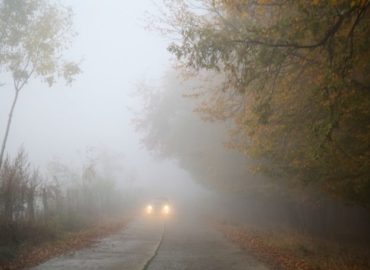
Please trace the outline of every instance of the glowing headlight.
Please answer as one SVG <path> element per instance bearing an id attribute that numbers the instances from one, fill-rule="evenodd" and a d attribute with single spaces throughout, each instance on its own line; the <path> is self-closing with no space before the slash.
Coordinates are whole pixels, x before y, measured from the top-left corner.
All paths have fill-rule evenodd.
<path id="1" fill-rule="evenodd" d="M 169 205 L 164 205 L 163 208 L 163 213 L 165 214 L 169 214 L 170 210 L 170 209 Z"/>
<path id="2" fill-rule="evenodd" d="M 153 206 L 152 205 L 148 205 L 146 208 L 146 212 L 149 214 L 151 214 L 153 210 Z"/>

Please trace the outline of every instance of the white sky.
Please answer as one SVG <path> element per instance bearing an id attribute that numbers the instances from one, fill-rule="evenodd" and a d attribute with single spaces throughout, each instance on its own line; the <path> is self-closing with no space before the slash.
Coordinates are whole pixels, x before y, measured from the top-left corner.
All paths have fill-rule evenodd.
<path id="1" fill-rule="evenodd" d="M 125 154 L 126 159 L 138 174 L 142 182 L 146 182 L 150 178 L 150 183 L 171 181 L 175 178 L 187 179 L 187 174 L 180 170 L 172 162 L 154 162 L 139 144 L 139 135 L 135 133 L 132 123 L 133 113 L 130 108 L 138 109 L 138 101 L 132 98 L 136 83 L 143 79 L 158 81 L 169 66 L 170 57 L 166 49 L 166 41 L 157 33 L 149 32 L 144 29 L 146 11 L 154 11 L 153 0 L 126 1 L 122 0 L 64 0 L 62 2 L 72 7 L 75 13 L 74 22 L 75 29 L 79 34 L 74 41 L 73 47 L 68 54 L 74 60 L 84 59 L 81 67 L 83 72 L 70 88 L 61 83 L 51 88 L 34 80 L 22 92 L 16 109 L 6 151 L 12 154 L 23 144 L 33 163 L 43 167 L 53 156 L 72 164 L 80 157 L 79 153 L 89 146 L 106 147 Z M 0 138 L 2 138 L 13 93 L 10 83 L 0 88 Z"/>

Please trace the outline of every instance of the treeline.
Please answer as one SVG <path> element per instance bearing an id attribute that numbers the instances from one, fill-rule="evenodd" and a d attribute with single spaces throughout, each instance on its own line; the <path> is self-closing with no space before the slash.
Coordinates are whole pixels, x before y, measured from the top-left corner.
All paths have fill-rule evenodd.
<path id="1" fill-rule="evenodd" d="M 308 187 L 338 198 L 345 202 L 369 208 L 370 204 L 370 128 L 368 124 L 370 101 L 370 16 L 369 12 L 370 2 L 366 0 L 350 1 L 313 1 L 279 0 L 259 1 L 251 0 L 219 1 L 203 0 L 195 2 L 183 0 L 179 1 L 164 1 L 163 17 L 159 18 L 157 26 L 173 40 L 167 49 L 177 58 L 177 67 L 189 77 L 204 82 L 189 93 L 197 99 L 198 105 L 196 109 L 204 119 L 232 122 L 227 146 L 238 151 L 253 161 L 252 169 L 275 180 L 276 186 L 288 184 L 300 189 Z M 205 72 L 208 81 L 203 80 Z"/>
<path id="2" fill-rule="evenodd" d="M 72 169 L 62 163 L 54 161 L 50 164 L 48 173 L 41 174 L 39 170 L 33 169 L 24 150 L 20 150 L 15 158 L 6 158 L 0 171 L 0 255 L 6 259 L 13 254 L 19 244 L 35 243 L 58 238 L 66 232 L 84 229 L 95 224 L 104 218 L 119 214 L 123 204 L 122 194 L 115 184 L 115 180 L 99 172 L 99 164 L 92 162 L 86 163 L 80 171 Z"/>
<path id="3" fill-rule="evenodd" d="M 263 228 L 284 228 L 302 233 L 338 239 L 369 239 L 370 213 L 370 127 L 368 123 L 370 116 L 370 26 L 369 1 L 297 1 L 202 0 L 196 1 L 163 1 L 163 9 L 155 27 L 171 39 L 168 49 L 176 58 L 177 74 L 167 74 L 159 88 L 148 87 L 141 91 L 147 106 L 138 122 L 146 146 L 161 157 L 177 159 L 182 167 L 191 173 L 198 182 L 219 192 L 224 203 L 218 207 L 229 222 L 245 222 Z M 191 98 L 184 101 L 183 95 Z"/>
<path id="4" fill-rule="evenodd" d="M 184 97 L 188 89 L 196 88 L 205 81 L 193 80 L 183 81 L 179 76 L 178 72 L 172 71 L 165 74 L 162 84 L 155 86 L 143 86 L 138 90 L 145 101 L 145 108 L 136 121 L 138 130 L 142 135 L 143 144 L 157 157 L 173 159 L 200 184 L 214 191 L 216 196 L 202 202 L 208 214 L 232 224 L 246 224 L 268 230 L 275 230 L 279 229 L 298 232 L 302 234 L 339 240 L 364 241 L 370 240 L 370 215 L 366 208 L 346 202 L 339 198 L 330 196 L 314 187 L 292 185 L 290 179 L 282 179 L 269 177 L 251 169 L 255 165 L 255 161 L 234 149 L 225 146 L 229 140 L 229 131 L 233 126 L 232 121 L 220 122 L 203 121 L 193 110 L 197 106 L 192 99 Z M 217 84 L 219 79 L 215 77 L 207 84 Z"/>

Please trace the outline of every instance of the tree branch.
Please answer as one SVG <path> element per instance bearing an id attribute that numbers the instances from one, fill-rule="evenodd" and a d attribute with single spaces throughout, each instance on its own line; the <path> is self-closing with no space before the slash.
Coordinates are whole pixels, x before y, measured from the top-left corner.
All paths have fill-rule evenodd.
<path id="1" fill-rule="evenodd" d="M 323 45 L 327 43 L 328 40 L 334 36 L 341 26 L 345 18 L 346 18 L 357 8 L 355 7 L 354 7 L 349 10 L 343 14 L 339 16 L 339 18 L 333 26 L 329 28 L 329 29 L 325 34 L 322 39 L 315 43 L 309 44 L 301 44 L 293 42 L 285 42 L 287 43 L 279 42 L 270 42 L 256 39 L 238 40 L 232 40 L 232 42 L 244 43 L 247 44 L 256 45 L 260 45 L 269 47 L 282 48 L 308 49 L 312 49 L 323 46 Z"/>

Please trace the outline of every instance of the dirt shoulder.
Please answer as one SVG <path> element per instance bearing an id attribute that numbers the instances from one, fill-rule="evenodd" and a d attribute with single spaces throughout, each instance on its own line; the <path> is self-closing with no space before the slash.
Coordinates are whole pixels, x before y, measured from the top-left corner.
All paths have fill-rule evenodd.
<path id="1" fill-rule="evenodd" d="M 20 248 L 17 253 L 16 257 L 0 266 L 0 270 L 6 270 L 23 269 L 35 266 L 49 259 L 63 254 L 72 251 L 87 247 L 94 243 L 96 240 L 114 233 L 125 228 L 130 220 L 129 218 L 120 218 L 116 219 L 107 220 L 98 223 L 86 229 L 76 232 L 66 233 L 61 237 L 56 240 L 51 240 L 35 245 L 26 244 Z"/>
<path id="2" fill-rule="evenodd" d="M 267 232 L 251 229 L 246 227 L 217 224 L 216 228 L 221 231 L 227 239 L 235 243 L 252 255 L 273 269 L 290 270 L 322 270 L 326 269 L 349 270 L 361 270 L 370 269 L 370 247 L 349 245 L 345 245 L 301 235 L 290 232 Z"/>

